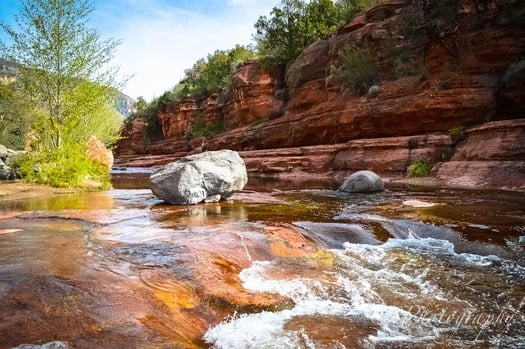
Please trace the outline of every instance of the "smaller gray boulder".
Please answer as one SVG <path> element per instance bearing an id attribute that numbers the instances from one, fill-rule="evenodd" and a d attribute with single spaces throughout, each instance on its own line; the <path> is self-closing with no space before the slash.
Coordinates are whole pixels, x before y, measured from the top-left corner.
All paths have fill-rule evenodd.
<path id="1" fill-rule="evenodd" d="M 16 171 L 5 164 L 3 160 L 1 158 L 0 160 L 0 180 L 11 180 L 16 179 Z"/>
<path id="2" fill-rule="evenodd" d="M 372 171 L 366 170 L 362 170 L 352 174 L 351 176 L 347 177 L 343 183 L 339 188 L 338 191 L 353 193 L 380 192 L 385 190 L 383 181 L 377 174 Z"/>
<path id="3" fill-rule="evenodd" d="M 168 164 L 150 176 L 150 186 L 153 193 L 159 198 L 169 203 L 185 205 L 203 202 L 215 202 L 223 198 L 228 198 L 235 192 L 242 190 L 247 183 L 248 179 L 245 163 L 237 152 L 230 150 L 218 150 L 187 156 L 175 162 Z"/>
<path id="4" fill-rule="evenodd" d="M 379 95 L 380 91 L 380 87 L 376 85 L 372 85 L 368 90 L 368 95 L 371 97 L 375 97 Z"/>
<path id="5" fill-rule="evenodd" d="M 5 166 L 12 166 L 20 157 L 20 156 L 24 154 L 24 152 L 22 151 L 18 151 L 10 149 L 1 144 L 0 145 L 0 160 L 2 160 L 3 161 Z"/>

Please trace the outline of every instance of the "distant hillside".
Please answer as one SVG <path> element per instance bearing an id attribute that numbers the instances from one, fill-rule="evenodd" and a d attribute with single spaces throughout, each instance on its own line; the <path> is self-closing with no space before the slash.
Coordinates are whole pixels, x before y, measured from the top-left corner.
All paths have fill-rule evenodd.
<path id="1" fill-rule="evenodd" d="M 117 111 L 126 118 L 137 111 L 136 106 L 136 100 L 135 100 L 127 95 L 119 91 L 119 98 L 117 102 Z"/>
<path id="2" fill-rule="evenodd" d="M 136 111 L 136 102 L 134 99 L 119 91 L 119 97 L 117 103 L 117 111 L 125 117 L 127 117 Z M 0 79 L 11 79 L 15 78 L 18 72 L 17 64 L 2 58 L 0 58 Z"/>
<path id="3" fill-rule="evenodd" d="M 2 58 L 0 58 L 0 77 L 4 78 L 5 77 L 13 77 L 17 75 L 18 73 L 18 69 L 16 64 L 6 60 Z"/>

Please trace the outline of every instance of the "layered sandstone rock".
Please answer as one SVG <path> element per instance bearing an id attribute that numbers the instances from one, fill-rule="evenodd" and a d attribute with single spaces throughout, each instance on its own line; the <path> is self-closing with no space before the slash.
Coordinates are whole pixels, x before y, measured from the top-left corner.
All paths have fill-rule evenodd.
<path id="1" fill-rule="evenodd" d="M 278 116 L 281 110 L 283 103 L 282 98 L 279 98 L 278 92 L 282 85 L 281 75 L 279 70 L 269 70 L 262 65 L 257 61 L 248 61 L 237 68 L 236 72 L 232 77 L 232 89 L 230 99 L 225 103 L 224 112 L 224 120 L 226 129 L 232 129 L 261 122 Z"/>
<path id="2" fill-rule="evenodd" d="M 388 175 L 404 173 L 411 162 L 422 159 L 426 159 L 434 163 L 442 160 L 446 152 L 452 146 L 452 141 L 449 134 L 441 133 L 436 134 L 400 137 L 369 139 L 363 139 L 348 142 L 346 148 L 338 153 L 334 159 L 333 168 L 340 171 L 355 171 L 363 169 L 369 169 L 383 175 Z"/>
<path id="3" fill-rule="evenodd" d="M 145 140 L 146 130 L 147 124 L 143 118 L 137 118 L 125 125 L 122 134 L 122 139 L 119 140 L 117 144 L 117 153 L 119 157 L 132 154 L 145 154 L 147 151 L 145 145 Z"/>
<path id="4" fill-rule="evenodd" d="M 492 122 L 466 130 L 466 138 L 457 148 L 452 160 L 461 161 L 488 161 L 492 160 L 507 161 L 525 160 L 525 119 L 507 120 Z"/>
<path id="5" fill-rule="evenodd" d="M 450 162 L 441 163 L 434 169 L 437 178 L 444 180 L 451 185 L 463 187 L 488 187 L 521 190 L 525 190 L 525 119 L 518 120 L 507 120 L 488 123 L 481 126 L 471 128 L 466 130 L 466 138 L 458 146 L 455 153 Z"/>
<path id="6" fill-rule="evenodd" d="M 431 7 L 427 14 L 401 0 L 387 0 L 369 8 L 333 34 L 312 44 L 283 71 L 269 71 L 256 61 L 250 61 L 239 67 L 233 76 L 231 90 L 218 93 L 203 101 L 185 101 L 171 105 L 160 116 L 164 139 L 149 146 L 145 152 L 172 157 L 209 150 L 230 149 L 241 151 L 249 171 L 265 173 L 320 172 L 348 172 L 368 168 L 381 174 L 387 172 L 402 175 L 411 161 L 423 156 L 435 162 L 442 160 L 445 151 L 450 152 L 453 146 L 447 131 L 457 126 L 470 127 L 495 119 L 519 119 L 525 115 L 525 76 L 521 59 L 525 50 L 525 28 L 506 24 L 514 10 L 524 7 L 517 2 L 464 0 L 457 6 L 449 4 Z M 331 71 L 340 62 L 339 49 L 350 44 L 366 47 L 372 52 L 377 68 L 379 93 L 373 96 L 358 94 L 332 78 Z M 207 124 L 221 122 L 227 131 L 213 137 L 189 139 L 186 133 L 197 118 L 203 118 Z"/>
<path id="7" fill-rule="evenodd" d="M 257 61 L 248 61 L 238 67 L 232 78 L 231 90 L 213 94 L 204 99 L 198 100 L 189 99 L 176 103 L 169 104 L 166 108 L 160 110 L 159 119 L 164 139 L 168 140 L 185 140 L 189 134 L 193 125 L 197 122 L 201 122 L 208 126 L 218 122 L 223 123 L 227 129 L 233 129 L 243 126 L 262 122 L 278 115 L 284 102 L 274 96 L 282 84 L 278 70 L 269 70 Z"/>
<path id="8" fill-rule="evenodd" d="M 178 138 L 183 138 L 191 125 L 191 121 L 199 116 L 199 107 L 195 100 L 186 100 L 175 104 L 170 104 L 165 110 L 161 110 L 158 117 L 162 128 L 162 134 L 165 139 Z"/>

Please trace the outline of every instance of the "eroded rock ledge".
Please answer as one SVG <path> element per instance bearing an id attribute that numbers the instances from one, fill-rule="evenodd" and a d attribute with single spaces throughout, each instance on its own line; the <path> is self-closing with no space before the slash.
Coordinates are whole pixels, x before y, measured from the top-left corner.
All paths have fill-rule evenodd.
<path id="1" fill-rule="evenodd" d="M 363 169 L 369 169 L 389 179 L 397 179 L 405 175 L 407 167 L 412 161 L 423 158 L 428 159 L 435 164 L 432 173 L 444 185 L 455 187 L 474 188 L 480 187 L 519 190 L 525 191 L 525 119 L 491 122 L 465 130 L 464 139 L 454 147 L 453 137 L 448 133 L 436 133 L 425 135 L 354 140 L 341 144 L 244 151 L 240 152 L 249 173 L 282 177 L 320 176 L 333 177 L 341 180 L 353 172 Z M 178 155 L 146 155 L 126 157 L 126 167 L 155 167 L 180 159 Z"/>
<path id="2" fill-rule="evenodd" d="M 523 183 L 525 95 L 525 74 L 518 67 L 525 54 L 525 27 L 504 25 L 510 8 L 524 6 L 517 1 L 462 1 L 447 12 L 435 14 L 437 35 L 423 31 L 406 32 L 408 20 L 417 20 L 418 13 L 403 1 L 388 0 L 371 7 L 332 35 L 312 44 L 295 60 L 282 69 L 267 70 L 258 61 L 249 61 L 239 67 L 232 77 L 232 89 L 224 95 L 214 94 L 203 100 L 188 100 L 170 105 L 159 114 L 163 139 L 153 144 L 143 143 L 146 121 L 139 119 L 129 124 L 116 155 L 116 163 L 121 166 L 158 166 L 190 154 L 211 150 L 230 149 L 239 151 L 251 173 L 280 176 L 290 176 L 302 174 L 321 174 L 341 178 L 355 170 L 368 169 L 386 177 L 403 177 L 411 161 L 424 158 L 436 164 L 432 173 L 445 184 L 457 186 L 523 189 Z M 360 95 L 342 87 L 330 77 L 331 67 L 338 63 L 338 50 L 349 43 L 366 46 L 373 52 L 380 78 L 378 95 Z M 196 118 L 204 119 L 207 124 L 222 122 L 227 131 L 213 137 L 192 139 L 186 136 Z M 460 141 L 448 131 L 461 126 L 466 129 L 464 141 Z M 411 68 L 413 74 L 403 74 Z"/>
<path id="3" fill-rule="evenodd" d="M 466 130 L 466 139 L 458 145 L 451 161 L 437 164 L 433 171 L 436 177 L 451 186 L 493 188 L 525 191 L 525 119 L 520 119 L 487 123 L 477 127 Z"/>

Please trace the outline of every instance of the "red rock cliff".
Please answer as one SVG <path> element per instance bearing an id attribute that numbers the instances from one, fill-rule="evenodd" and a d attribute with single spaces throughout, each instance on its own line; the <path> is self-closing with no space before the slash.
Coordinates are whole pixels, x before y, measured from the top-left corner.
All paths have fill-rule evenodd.
<path id="1" fill-rule="evenodd" d="M 443 156 L 444 149 L 453 147 L 447 130 L 457 126 L 471 127 L 491 120 L 523 118 L 525 114 L 525 69 L 518 64 L 525 54 L 525 32 L 523 24 L 509 23 L 513 18 L 513 11 L 525 7 L 520 1 L 484 1 L 466 0 L 457 5 L 444 5 L 424 11 L 403 1 L 389 0 L 369 8 L 335 33 L 311 45 L 283 71 L 267 71 L 256 61 L 250 61 L 239 67 L 233 75 L 231 91 L 215 95 L 201 101 L 185 101 L 168 106 L 160 115 L 164 140 L 143 149 L 152 154 L 167 154 L 163 161 L 157 157 L 150 165 L 172 160 L 185 153 L 226 148 L 243 151 L 249 170 L 263 172 L 288 172 L 300 169 L 312 172 L 343 171 L 370 167 L 379 172 L 403 173 L 410 161 L 423 156 L 438 162 Z M 349 44 L 369 48 L 377 68 L 379 93 L 375 95 L 360 95 L 333 79 L 330 71 L 339 64 L 340 49 Z M 222 122 L 226 131 L 214 137 L 190 140 L 185 136 L 196 118 L 204 119 L 207 124 Z M 321 156 L 315 165 L 311 160 L 317 145 Z M 271 158 L 285 166 L 271 165 Z M 288 153 L 298 160 L 290 163 Z M 263 149 L 275 149 L 266 154 Z M 435 136 L 424 135 L 441 133 Z"/>

